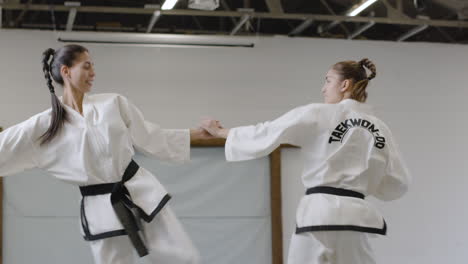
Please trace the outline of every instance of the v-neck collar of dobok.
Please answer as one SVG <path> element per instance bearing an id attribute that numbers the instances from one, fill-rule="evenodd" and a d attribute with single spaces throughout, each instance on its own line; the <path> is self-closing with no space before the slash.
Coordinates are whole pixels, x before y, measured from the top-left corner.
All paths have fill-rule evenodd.
<path id="1" fill-rule="evenodd" d="M 369 105 L 364 103 L 359 102 L 353 99 L 345 99 L 340 102 L 339 103 L 339 104 L 346 105 L 361 112 L 362 112 L 373 115 L 373 110 L 372 106 Z"/>
<path id="2" fill-rule="evenodd" d="M 90 104 L 90 99 L 88 94 L 84 94 L 82 105 L 83 109 L 83 115 L 82 115 L 77 111 L 71 107 L 63 103 L 63 96 L 60 96 L 59 99 L 62 104 L 66 109 L 68 113 L 69 118 L 73 119 L 79 122 L 87 122 L 91 117 L 91 113 L 93 109 L 91 102 Z"/>

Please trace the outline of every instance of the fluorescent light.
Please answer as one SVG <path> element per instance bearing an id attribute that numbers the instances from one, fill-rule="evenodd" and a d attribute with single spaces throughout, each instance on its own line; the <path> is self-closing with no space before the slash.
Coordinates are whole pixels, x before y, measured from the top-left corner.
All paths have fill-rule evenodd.
<path id="1" fill-rule="evenodd" d="M 205 10 L 214 10 L 219 7 L 219 0 L 189 0 L 188 3 L 188 8 L 194 9 Z"/>
<path id="2" fill-rule="evenodd" d="M 175 5 L 177 2 L 177 0 L 166 0 L 162 6 L 161 9 L 164 10 L 168 10 L 173 9 Z"/>
<path id="3" fill-rule="evenodd" d="M 378 0 L 367 0 L 367 1 L 363 3 L 349 13 L 348 16 L 355 16 L 362 12 L 364 10 L 377 1 Z"/>

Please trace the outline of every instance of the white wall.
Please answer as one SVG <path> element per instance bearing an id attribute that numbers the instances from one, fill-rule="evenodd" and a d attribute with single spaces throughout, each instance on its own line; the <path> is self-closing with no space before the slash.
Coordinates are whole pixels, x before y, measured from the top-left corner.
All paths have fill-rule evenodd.
<path id="1" fill-rule="evenodd" d="M 389 227 L 388 237 L 373 240 L 379 263 L 466 263 L 468 256 L 466 236 L 468 217 L 464 204 L 468 187 L 467 139 L 468 127 L 464 117 L 468 110 L 467 100 L 468 47 L 459 45 L 416 43 L 401 43 L 272 37 L 256 39 L 256 48 L 176 48 L 88 45 L 97 67 L 96 92 L 115 92 L 124 94 L 137 103 L 149 119 L 167 127 L 194 127 L 202 116 L 209 115 L 222 120 L 227 127 L 242 125 L 274 118 L 297 105 L 321 101 L 320 92 L 324 74 L 330 65 L 339 60 L 368 57 L 376 63 L 378 73 L 369 90 L 369 103 L 375 106 L 376 112 L 391 128 L 414 176 L 414 182 L 407 196 L 393 203 L 377 203 L 386 217 Z M 6 127 L 25 119 L 35 113 L 48 107 L 48 92 L 41 73 L 40 54 L 47 48 L 60 46 L 52 32 L 2 30 L 0 34 L 0 124 Z M 284 156 L 283 177 L 285 252 L 294 226 L 294 212 L 298 199 L 303 194 L 297 151 L 287 149 Z"/>

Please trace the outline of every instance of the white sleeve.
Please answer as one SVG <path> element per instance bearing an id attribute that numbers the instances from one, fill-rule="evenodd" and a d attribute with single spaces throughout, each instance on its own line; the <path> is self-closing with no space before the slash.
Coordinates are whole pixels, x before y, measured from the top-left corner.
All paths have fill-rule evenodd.
<path id="1" fill-rule="evenodd" d="M 159 125 L 146 121 L 140 110 L 127 99 L 123 96 L 119 96 L 119 104 L 122 117 L 128 129 L 134 146 L 137 150 L 142 152 L 146 155 L 149 155 L 165 161 L 182 162 L 186 161 L 190 159 L 190 133 L 188 129 L 163 129 L 159 127 Z"/>
<path id="2" fill-rule="evenodd" d="M 402 157 L 398 147 L 389 131 L 390 139 L 388 143 L 389 151 L 387 164 L 385 173 L 386 173 L 379 185 L 374 196 L 381 200 L 388 201 L 397 199 L 403 196 L 407 192 L 411 179 L 408 169 Z"/>
<path id="3" fill-rule="evenodd" d="M 314 116 L 311 105 L 307 105 L 292 110 L 280 117 L 272 121 L 269 121 L 255 125 L 238 127 L 230 129 L 225 146 L 225 156 L 228 161 L 237 161 L 254 159 L 268 155 L 273 151 L 281 144 L 292 144 L 297 146 L 301 146 L 305 132 L 310 125 L 313 124 Z"/>
<path id="4" fill-rule="evenodd" d="M 35 154 L 33 145 L 29 134 L 28 125 L 28 120 L 9 128 L 0 133 L 0 176 L 5 176 L 18 173 L 30 169 L 37 167 L 37 163 L 34 156 Z"/>

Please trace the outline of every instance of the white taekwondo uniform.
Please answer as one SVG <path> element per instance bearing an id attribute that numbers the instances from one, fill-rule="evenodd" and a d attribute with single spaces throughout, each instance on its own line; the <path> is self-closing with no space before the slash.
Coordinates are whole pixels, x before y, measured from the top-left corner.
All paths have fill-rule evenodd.
<path id="1" fill-rule="evenodd" d="M 157 125 L 146 121 L 140 111 L 123 96 L 116 94 L 85 94 L 83 101 L 83 116 L 69 106 L 64 105 L 68 113 L 69 120 L 65 122 L 62 129 L 51 142 L 41 145 L 39 138 L 49 127 L 51 116 L 51 108 L 38 114 L 21 123 L 11 127 L 0 133 L 0 175 L 4 176 L 17 173 L 27 169 L 40 168 L 55 177 L 68 183 L 82 187 L 87 186 L 120 182 L 135 152 L 134 148 L 148 155 L 167 161 L 183 162 L 190 159 L 190 130 L 162 129 Z M 146 239 L 149 257 L 153 263 L 172 264 L 190 264 L 199 262 L 199 255 L 174 214 L 166 204 L 171 197 L 153 174 L 143 168 L 136 167 L 132 177 L 123 183 L 127 197 L 130 196 L 133 209 L 139 213 L 134 217 L 144 220 L 138 226 Z M 121 222 L 117 216 L 110 201 L 111 193 L 97 195 L 83 196 L 81 216 L 83 236 L 90 242 L 96 264 L 133 263 L 135 251 Z"/>
<path id="2" fill-rule="evenodd" d="M 234 128 L 230 130 L 226 142 L 225 153 L 227 161 L 237 161 L 253 159 L 267 155 L 280 145 L 287 143 L 299 146 L 304 162 L 302 174 L 302 181 L 308 192 L 300 201 L 297 211 L 296 220 L 297 228 L 292 237 L 288 260 L 289 264 L 342 263 L 374 263 L 373 256 L 367 241 L 368 234 L 386 234 L 386 224 L 382 216 L 374 206 L 363 198 L 370 195 L 382 200 L 392 200 L 401 197 L 407 190 L 410 176 L 389 129 L 383 122 L 373 115 L 370 106 L 351 99 L 346 99 L 336 104 L 311 104 L 295 108 L 275 120 L 254 125 Z"/>

